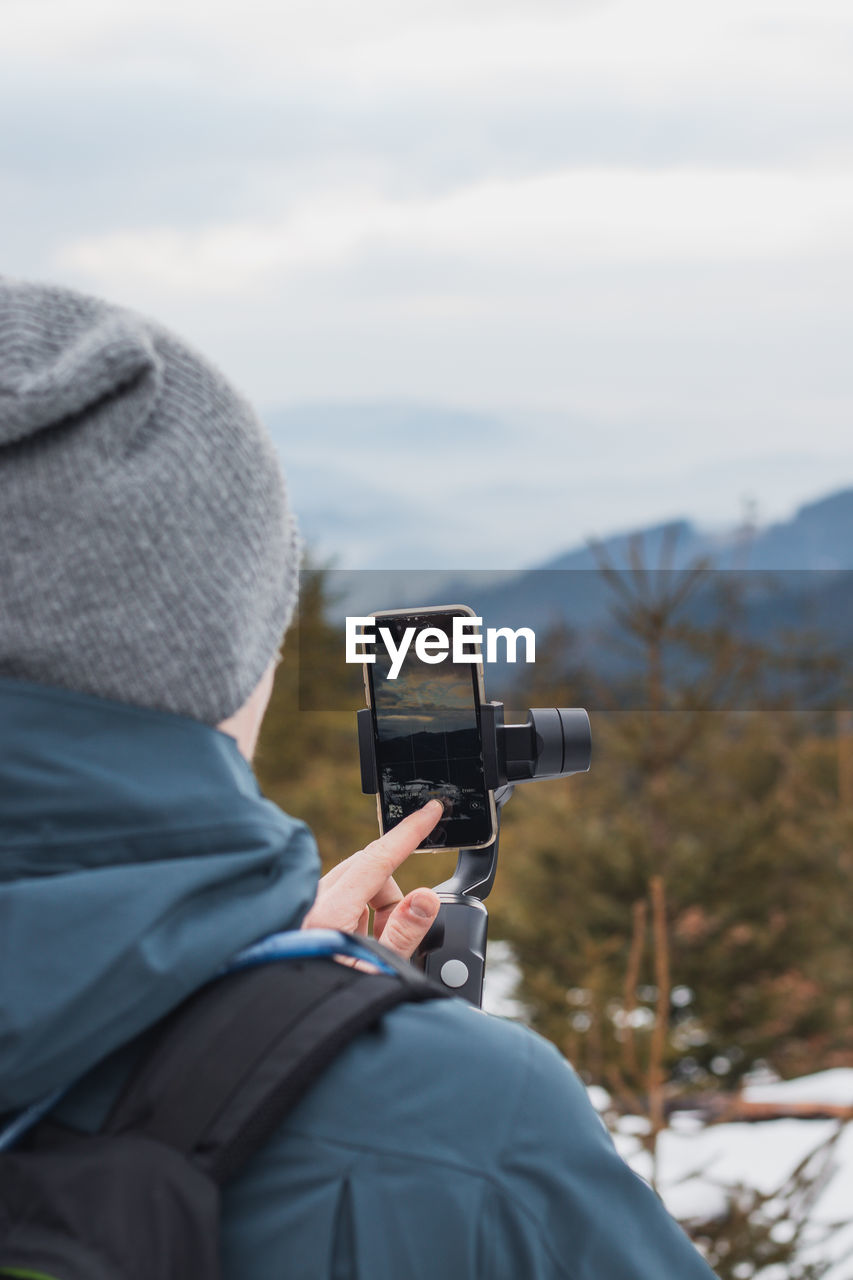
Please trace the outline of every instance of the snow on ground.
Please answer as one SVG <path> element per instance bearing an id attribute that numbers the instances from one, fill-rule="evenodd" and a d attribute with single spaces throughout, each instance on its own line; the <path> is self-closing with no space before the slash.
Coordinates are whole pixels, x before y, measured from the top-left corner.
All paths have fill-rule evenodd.
<path id="1" fill-rule="evenodd" d="M 798 1102 L 853 1106 L 853 1068 L 836 1068 L 788 1081 L 773 1080 L 766 1082 L 748 1084 L 744 1090 L 744 1099 L 753 1102 L 783 1103 Z"/>
<path id="2" fill-rule="evenodd" d="M 800 1162 L 836 1132 L 837 1121 L 784 1119 L 705 1126 L 698 1116 L 683 1112 L 673 1117 L 671 1127 L 659 1136 L 659 1190 L 670 1212 L 679 1220 L 714 1215 L 725 1207 L 724 1186 L 742 1185 L 768 1194 L 777 1191 Z M 817 1197 L 810 1218 L 818 1226 L 844 1223 L 811 1256 L 837 1260 L 825 1280 L 853 1280 L 853 1124 L 847 1125 L 833 1153 L 834 1172 Z M 746 1085 L 745 1094 L 752 1101 L 853 1103 L 853 1069 L 838 1069 L 791 1081 Z M 651 1155 L 642 1148 L 641 1136 L 647 1129 L 647 1121 L 640 1117 L 623 1117 L 616 1122 L 614 1140 L 620 1153 L 637 1173 L 649 1180 L 651 1174 Z M 608 1099 L 604 1089 L 590 1089 L 591 1099 L 599 1112 L 607 1111 Z"/>
<path id="3" fill-rule="evenodd" d="M 674 1115 L 670 1128 L 659 1137 L 659 1189 L 668 1209 L 678 1219 L 709 1216 L 722 1209 L 726 1199 L 721 1187 L 739 1184 L 769 1194 L 780 1187 L 801 1161 L 834 1133 L 838 1122 L 831 1120 L 778 1119 L 705 1126 L 699 1117 L 688 1112 Z M 817 1224 L 847 1223 L 812 1256 L 836 1260 L 825 1280 L 853 1280 L 853 1249 L 853 1122 L 842 1135 L 834 1151 L 835 1173 L 819 1193 L 811 1214 Z M 853 1106 L 853 1069 L 839 1068 L 788 1081 L 756 1077 L 744 1086 L 744 1099 L 759 1103 L 811 1103 Z M 525 1010 L 513 994 L 519 975 L 507 943 L 490 943 L 485 983 L 484 1010 L 504 1017 L 523 1018 Z M 649 1124 L 644 1118 L 627 1116 L 616 1121 L 614 1139 L 619 1151 L 637 1173 L 648 1180 L 651 1175 L 651 1156 L 643 1149 L 641 1139 Z M 595 1108 L 604 1115 L 611 1104 L 606 1090 L 592 1085 L 587 1092 Z M 777 1267 L 775 1275 L 769 1270 L 753 1280 L 787 1280 Z"/>

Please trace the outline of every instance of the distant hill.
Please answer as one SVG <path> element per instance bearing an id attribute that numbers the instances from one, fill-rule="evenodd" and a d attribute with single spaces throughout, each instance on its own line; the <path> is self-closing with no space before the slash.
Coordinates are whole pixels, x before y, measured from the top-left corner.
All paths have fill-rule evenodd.
<path id="1" fill-rule="evenodd" d="M 709 565 L 708 584 L 693 597 L 689 615 L 698 623 L 714 617 L 713 591 L 721 572 L 737 572 L 747 603 L 742 629 L 756 640 L 773 640 L 784 632 L 811 628 L 837 647 L 853 644 L 853 531 L 853 488 L 801 507 L 790 520 L 750 533 L 707 535 L 686 519 L 610 536 L 593 547 L 574 548 L 532 569 L 511 574 L 482 572 L 463 575 L 395 571 L 340 575 L 350 594 L 338 607 L 343 612 L 366 611 L 379 607 L 453 603 L 469 603 L 487 626 L 532 627 L 540 637 L 559 624 L 574 632 L 574 657 L 608 679 L 630 673 L 630 661 L 616 657 L 608 641 L 614 592 L 597 569 L 601 555 L 618 570 L 631 570 L 631 547 L 637 547 L 646 570 L 681 569 L 702 559 Z M 488 672 L 489 691 L 507 691 L 520 670 L 496 663 Z"/>
<path id="2" fill-rule="evenodd" d="M 658 564 L 666 543 L 672 541 L 675 549 L 673 567 L 681 567 L 703 555 L 719 568 L 744 568 L 770 570 L 828 570 L 853 568 L 853 488 L 847 488 L 799 508 L 790 520 L 769 525 L 750 534 L 742 530 L 735 533 L 710 535 L 702 532 L 687 518 L 610 536 L 599 543 L 612 562 L 627 565 L 630 542 L 640 536 L 647 565 L 654 567 Z M 573 549 L 542 564 L 539 569 L 586 569 L 596 567 L 594 552 L 587 546 Z"/>
<path id="3" fill-rule="evenodd" d="M 716 571 L 739 571 L 748 593 L 747 631 L 759 639 L 810 626 L 838 646 L 853 645 L 853 494 L 848 487 L 801 506 L 791 517 L 759 528 L 708 532 L 688 516 L 615 532 L 592 545 L 576 545 L 529 568 L 463 572 L 435 569 L 435 547 L 445 545 L 444 563 L 465 564 L 465 531 L 474 517 L 484 525 L 500 515 L 502 500 L 458 452 L 461 443 L 486 458 L 518 446 L 518 435 L 491 415 L 401 403 L 365 405 L 311 405 L 276 411 L 267 417 L 284 453 L 295 504 L 310 546 L 342 550 L 347 563 L 365 567 L 332 571 L 331 589 L 338 599 L 331 612 L 335 618 L 382 608 L 458 603 L 470 604 L 488 626 L 533 627 L 539 637 L 558 625 L 574 632 L 576 657 L 610 678 L 616 668 L 607 639 L 614 594 L 598 570 L 600 557 L 622 571 L 631 570 L 633 548 L 648 571 L 669 567 L 678 570 L 701 559 Z M 492 690 L 507 688 L 518 669 L 492 667 L 489 682 Z M 694 619 L 711 615 L 711 589 L 693 599 Z M 402 474 L 407 477 L 407 492 L 398 496 L 386 473 Z M 410 567 L 386 570 L 390 545 L 394 563 Z M 472 505 L 472 479 L 476 476 L 477 511 Z M 439 476 L 427 466 L 438 459 L 443 467 Z M 454 483 L 464 496 L 447 497 Z"/>
<path id="4" fill-rule="evenodd" d="M 644 556 L 649 564 L 657 564 L 668 545 L 674 550 L 673 567 L 680 567 L 702 554 L 710 553 L 711 544 L 707 536 L 702 535 L 688 519 L 679 519 L 636 530 L 615 534 L 599 541 L 598 545 L 606 554 L 608 559 L 620 565 L 628 563 L 630 545 L 638 536 L 642 538 Z M 562 571 L 595 569 L 598 565 L 595 550 L 588 545 L 566 552 L 545 562 L 536 571 Z"/>
<path id="5" fill-rule="evenodd" d="M 853 568 L 853 489 L 847 488 L 800 508 L 790 521 L 774 524 L 758 533 L 749 550 L 749 567 L 778 570 L 829 570 Z"/>
<path id="6" fill-rule="evenodd" d="M 493 413 L 400 400 L 310 403 L 270 408 L 264 415 L 282 455 L 294 507 L 307 543 L 320 558 L 330 558 L 352 570 L 465 570 L 481 566 L 514 574 L 531 566 L 565 569 L 590 567 L 593 559 L 582 541 L 587 531 L 618 530 L 604 541 L 616 557 L 623 553 L 628 531 L 642 525 L 649 549 L 673 521 L 680 528 L 677 555 L 686 558 L 709 548 L 717 556 L 732 550 L 732 536 L 710 534 L 701 521 L 724 519 L 742 492 L 752 492 L 774 512 L 790 511 L 795 495 L 819 493 L 845 474 L 845 463 L 817 468 L 807 449 L 801 457 L 769 455 L 710 460 L 705 471 L 669 469 L 668 478 L 659 480 L 642 467 L 632 483 L 640 433 L 594 433 L 573 414 Z M 842 493 L 804 507 L 792 518 L 759 529 L 752 552 L 755 562 L 775 568 L 833 568 L 849 559 L 850 494 Z M 651 527 L 657 512 L 676 519 Z"/>
<path id="7" fill-rule="evenodd" d="M 631 545 L 639 548 L 643 565 L 649 570 L 681 569 L 702 559 L 715 570 L 745 572 L 755 571 L 756 615 L 771 617 L 778 623 L 803 611 L 792 602 L 813 601 L 821 623 L 838 633 L 838 624 L 848 615 L 846 574 L 835 580 L 833 575 L 853 568 L 853 489 L 846 489 L 800 508 L 791 519 L 754 532 L 707 535 L 686 519 L 613 535 L 600 541 L 596 547 L 575 548 L 505 582 L 491 584 L 486 574 L 475 577 L 465 598 L 490 625 L 526 625 L 544 629 L 557 621 L 585 629 L 600 621 L 608 611 L 613 594 L 597 570 L 600 556 L 619 570 L 631 569 Z M 774 574 L 772 592 L 765 575 Z"/>

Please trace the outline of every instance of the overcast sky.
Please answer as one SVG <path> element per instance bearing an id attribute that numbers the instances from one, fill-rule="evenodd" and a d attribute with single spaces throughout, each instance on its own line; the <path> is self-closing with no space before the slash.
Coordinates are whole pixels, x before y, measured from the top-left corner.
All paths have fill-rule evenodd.
<path id="1" fill-rule="evenodd" d="M 402 402 L 468 411 L 471 425 L 429 440 L 426 420 L 371 449 L 370 412 L 358 411 L 359 429 L 299 432 L 290 413 L 281 443 L 311 534 L 335 541 L 317 512 L 344 504 L 347 476 L 405 528 L 385 559 L 496 567 L 535 561 L 591 535 L 681 513 L 711 524 L 733 523 L 749 497 L 765 519 L 784 515 L 800 501 L 853 482 L 853 88 L 853 7 L 848 0 L 502 0 L 204 0 L 0 0 L 0 271 L 62 280 L 155 313 L 207 351 L 264 407 Z M 338 532 L 344 564 L 361 557 L 344 518 Z"/>

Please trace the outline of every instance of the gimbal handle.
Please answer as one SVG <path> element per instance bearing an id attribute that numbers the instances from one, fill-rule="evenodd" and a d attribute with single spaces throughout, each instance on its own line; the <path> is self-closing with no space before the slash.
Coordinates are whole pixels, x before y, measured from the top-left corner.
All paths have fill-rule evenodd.
<path id="1" fill-rule="evenodd" d="M 488 927 L 488 913 L 483 901 L 493 887 L 497 866 L 501 809 L 513 792 L 513 784 L 507 784 L 495 791 L 497 830 L 494 842 L 484 849 L 460 849 L 456 868 L 450 879 L 433 887 L 441 901 L 438 917 L 418 949 L 413 962 L 427 974 L 479 1008 L 482 1002 Z"/>

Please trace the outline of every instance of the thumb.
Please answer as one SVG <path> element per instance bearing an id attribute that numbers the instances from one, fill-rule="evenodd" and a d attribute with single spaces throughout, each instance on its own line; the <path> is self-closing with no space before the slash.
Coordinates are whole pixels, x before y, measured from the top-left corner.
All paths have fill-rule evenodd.
<path id="1" fill-rule="evenodd" d="M 440 907 L 440 901 L 436 894 L 429 889 L 419 888 L 408 895 L 397 905 L 387 918 L 380 936 L 382 943 L 405 958 L 411 958 L 434 922 Z"/>

